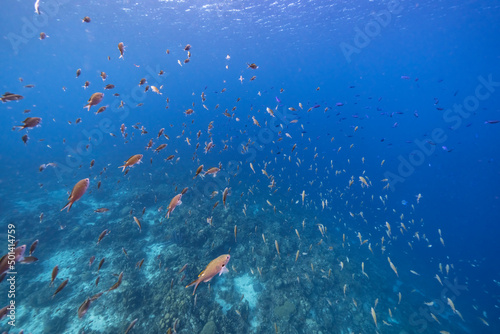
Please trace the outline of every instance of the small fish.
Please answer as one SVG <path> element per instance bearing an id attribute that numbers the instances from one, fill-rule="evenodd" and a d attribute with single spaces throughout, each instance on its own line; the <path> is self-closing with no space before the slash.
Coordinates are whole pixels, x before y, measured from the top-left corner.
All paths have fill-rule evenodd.
<path id="1" fill-rule="evenodd" d="M 20 100 L 24 98 L 22 95 L 10 93 L 11 92 L 5 92 L 0 99 L 3 102 L 12 101 L 16 101 Z"/>
<path id="2" fill-rule="evenodd" d="M 105 291 L 108 292 L 116 289 L 121 285 L 123 276 L 123 272 L 122 271 L 119 275 L 118 280 L 116 283 L 107 290 Z"/>
<path id="3" fill-rule="evenodd" d="M 69 212 L 73 204 L 81 198 L 84 194 L 88 188 L 89 184 L 89 178 L 85 178 L 87 179 L 83 179 L 76 183 L 72 190 L 70 196 L 69 194 L 68 203 L 59 211 L 62 211 L 67 208 L 68 213 Z"/>
<path id="4" fill-rule="evenodd" d="M 123 43 L 124 42 L 120 42 L 118 45 L 118 50 L 119 48 L 120 54 L 119 59 L 124 59 L 124 55 L 125 47 Z"/>
<path id="5" fill-rule="evenodd" d="M 224 273 L 228 272 L 227 265 L 230 259 L 230 254 L 224 254 L 211 261 L 202 272 L 198 275 L 198 279 L 195 280 L 187 285 L 186 288 L 192 285 L 195 285 L 194 289 L 193 294 L 194 295 L 198 286 L 202 282 L 209 282 L 212 278 L 218 274 L 220 275 Z"/>
<path id="6" fill-rule="evenodd" d="M 109 234 L 108 229 L 104 229 L 106 230 L 102 231 L 98 238 L 97 245 L 99 244 L 104 237 L 108 234 Z"/>
<path id="7" fill-rule="evenodd" d="M 197 169 L 194 177 L 192 178 L 194 179 L 198 176 L 203 169 L 204 167 L 204 165 L 200 165 Z"/>
<path id="8" fill-rule="evenodd" d="M 213 168 L 209 168 L 204 174 L 204 176 L 208 175 L 212 175 L 215 178 L 217 174 L 220 170 L 218 167 L 211 167 Z"/>
<path id="9" fill-rule="evenodd" d="M 105 261 L 105 258 L 103 258 L 100 262 L 98 266 L 97 273 L 98 273 Z"/>
<path id="10" fill-rule="evenodd" d="M 133 320 L 127 328 L 125 332 L 125 334 L 127 334 L 134 326 L 138 320 L 138 318 L 137 318 Z"/>
<path id="11" fill-rule="evenodd" d="M 141 163 L 141 160 L 143 156 L 142 154 L 138 154 L 131 156 L 125 163 L 124 165 L 118 167 L 118 168 L 122 168 L 122 172 L 124 172 L 127 167 L 131 167 L 137 164 Z"/>
<path id="12" fill-rule="evenodd" d="M 19 131 L 20 131 L 27 128 L 32 128 L 36 127 L 41 123 L 42 119 L 43 118 L 35 117 L 28 117 L 22 122 L 23 124 L 24 125 L 16 126 L 14 127 L 20 127 Z"/>
<path id="13" fill-rule="evenodd" d="M 109 209 L 105 208 L 99 208 L 93 211 L 96 213 L 101 213 L 109 211 Z"/>
<path id="14" fill-rule="evenodd" d="M 67 279 L 61 283 L 52 296 L 53 299 L 60 291 L 64 289 L 67 284 L 69 280 L 70 279 Z"/>
<path id="15" fill-rule="evenodd" d="M 222 198 L 224 207 L 226 206 L 226 201 L 228 193 L 228 192 L 230 188 L 227 188 L 227 186 L 224 190 Z"/>
<path id="16" fill-rule="evenodd" d="M 254 69 L 254 70 L 258 68 L 258 66 L 254 63 L 248 64 L 247 62 L 248 67 L 246 68 Z"/>
<path id="17" fill-rule="evenodd" d="M 29 253 L 30 257 L 35 250 L 39 242 L 38 238 L 37 240 L 34 241 L 30 247 Z"/>
<path id="18" fill-rule="evenodd" d="M 158 153 L 160 151 L 164 149 L 167 145 L 168 144 L 163 144 L 159 145 L 155 150 L 154 148 L 154 152 Z"/>
<path id="19" fill-rule="evenodd" d="M 389 257 L 388 256 L 388 261 L 392 270 L 394 271 L 397 276 L 398 278 L 399 276 L 397 270 L 393 263 L 391 261 Z"/>
<path id="20" fill-rule="evenodd" d="M 85 16 L 82 20 L 82 23 L 89 23 L 91 22 L 91 18 L 89 16 Z"/>
<path id="21" fill-rule="evenodd" d="M 91 302 L 90 298 L 87 298 L 80 306 L 78 309 L 78 317 L 81 319 L 87 312 L 90 306 Z"/>
<path id="22" fill-rule="evenodd" d="M 97 93 L 92 94 L 88 101 L 88 103 L 82 108 L 87 108 L 89 112 L 90 110 L 90 108 L 95 105 L 99 104 L 102 100 L 104 96 L 104 94 L 99 92 L 95 92 Z"/>
<path id="23" fill-rule="evenodd" d="M 377 319 L 375 311 L 373 307 L 371 309 L 371 314 L 375 324 L 378 329 L 377 320 Z"/>
<path id="24" fill-rule="evenodd" d="M 133 218 L 135 222 L 138 226 L 141 233 L 142 229 L 141 224 L 137 217 L 134 216 Z"/>
<path id="25" fill-rule="evenodd" d="M 176 207 L 182 204 L 181 197 L 182 199 L 182 194 L 178 194 L 172 198 L 167 209 L 167 213 L 166 217 L 169 218 L 170 214 L 173 212 Z"/>

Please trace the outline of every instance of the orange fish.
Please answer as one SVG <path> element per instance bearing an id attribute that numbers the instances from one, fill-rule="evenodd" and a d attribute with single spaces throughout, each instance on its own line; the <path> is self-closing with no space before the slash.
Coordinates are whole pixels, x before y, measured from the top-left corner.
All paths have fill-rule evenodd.
<path id="1" fill-rule="evenodd" d="M 68 199 L 68 203 L 60 210 L 62 211 L 67 208 L 68 213 L 74 202 L 78 201 L 83 195 L 86 191 L 89 185 L 89 178 L 88 178 L 80 180 L 76 183 L 71 192 Z"/>
<path id="2" fill-rule="evenodd" d="M 141 162 L 141 160 L 143 156 L 142 154 L 138 154 L 134 155 L 127 160 L 123 166 L 119 166 L 118 168 L 122 168 L 122 172 L 125 171 L 126 167 L 131 167 L 136 164 Z"/>
<path id="3" fill-rule="evenodd" d="M 173 197 L 167 209 L 167 218 L 169 218 L 169 216 L 174 210 L 178 205 L 182 204 L 181 197 L 182 199 L 182 194 L 179 194 Z"/>
<path id="4" fill-rule="evenodd" d="M 99 104 L 102 100 L 105 94 L 98 92 L 93 94 L 92 95 L 89 99 L 88 102 L 83 108 L 88 108 L 89 112 L 92 105 L 93 106 Z"/>
<path id="5" fill-rule="evenodd" d="M 118 48 L 120 52 L 120 56 L 119 59 L 123 59 L 124 57 L 125 46 L 124 46 L 123 42 L 121 42 L 118 44 Z"/>
<path id="6" fill-rule="evenodd" d="M 213 167 L 209 169 L 204 173 L 204 176 L 209 175 L 213 175 L 211 176 L 216 177 L 217 173 L 221 170 L 217 167 Z"/>
<path id="7" fill-rule="evenodd" d="M 224 254 L 211 261 L 203 271 L 199 274 L 197 279 L 186 286 L 186 288 L 194 284 L 196 285 L 194 289 L 193 294 L 194 295 L 198 286 L 202 282 L 207 282 L 211 280 L 215 276 L 218 274 L 220 275 L 224 273 L 228 272 L 227 265 L 230 259 L 230 254 Z"/>

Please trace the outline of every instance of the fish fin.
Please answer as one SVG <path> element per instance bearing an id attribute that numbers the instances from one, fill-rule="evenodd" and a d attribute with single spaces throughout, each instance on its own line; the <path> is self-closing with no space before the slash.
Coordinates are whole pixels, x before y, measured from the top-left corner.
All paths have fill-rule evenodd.
<path id="1" fill-rule="evenodd" d="M 219 276 L 225 273 L 229 272 L 229 271 L 225 265 L 220 271 L 219 274 Z"/>
<path id="2" fill-rule="evenodd" d="M 204 270 L 201 272 L 200 273 L 198 276 L 199 277 L 203 274 L 205 270 Z"/>
<path id="3" fill-rule="evenodd" d="M 67 208 L 68 213 L 69 211 L 72 206 L 73 202 L 71 201 L 70 201 L 59 211 L 62 211 Z"/>
<path id="4" fill-rule="evenodd" d="M 88 104 L 83 107 L 83 108 L 87 108 L 89 112 L 90 110 L 90 108 L 91 106 L 89 102 Z"/>
<path id="5" fill-rule="evenodd" d="M 126 167 L 124 164 L 123 166 L 119 166 L 118 168 L 122 168 L 122 172 L 124 172 Z"/>

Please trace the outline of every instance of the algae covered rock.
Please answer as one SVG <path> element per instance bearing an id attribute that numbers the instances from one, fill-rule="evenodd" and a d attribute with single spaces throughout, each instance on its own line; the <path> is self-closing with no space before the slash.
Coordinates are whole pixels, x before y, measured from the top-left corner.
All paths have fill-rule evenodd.
<path id="1" fill-rule="evenodd" d="M 216 328 L 216 326 L 214 322 L 212 321 L 208 321 L 210 322 L 207 322 L 200 333 L 201 334 L 215 334 Z"/>
<path id="2" fill-rule="evenodd" d="M 295 306 L 290 300 L 286 300 L 284 304 L 281 306 L 275 308 L 274 312 L 277 317 L 282 319 L 283 320 L 288 321 L 289 318 L 291 314 L 295 312 L 296 309 Z"/>

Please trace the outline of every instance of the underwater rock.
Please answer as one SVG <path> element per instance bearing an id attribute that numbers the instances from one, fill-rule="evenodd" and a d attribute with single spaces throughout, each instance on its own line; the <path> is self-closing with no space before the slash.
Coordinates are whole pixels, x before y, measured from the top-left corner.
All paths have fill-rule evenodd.
<path id="1" fill-rule="evenodd" d="M 284 304 L 281 306 L 275 308 L 274 312 L 277 317 L 282 318 L 282 320 L 288 321 L 291 314 L 295 312 L 296 309 L 294 304 L 289 300 L 286 300 Z"/>
<path id="2" fill-rule="evenodd" d="M 212 321 L 208 321 L 210 322 L 207 322 L 200 333 L 201 334 L 215 334 L 216 328 L 216 326 L 214 322 Z"/>

